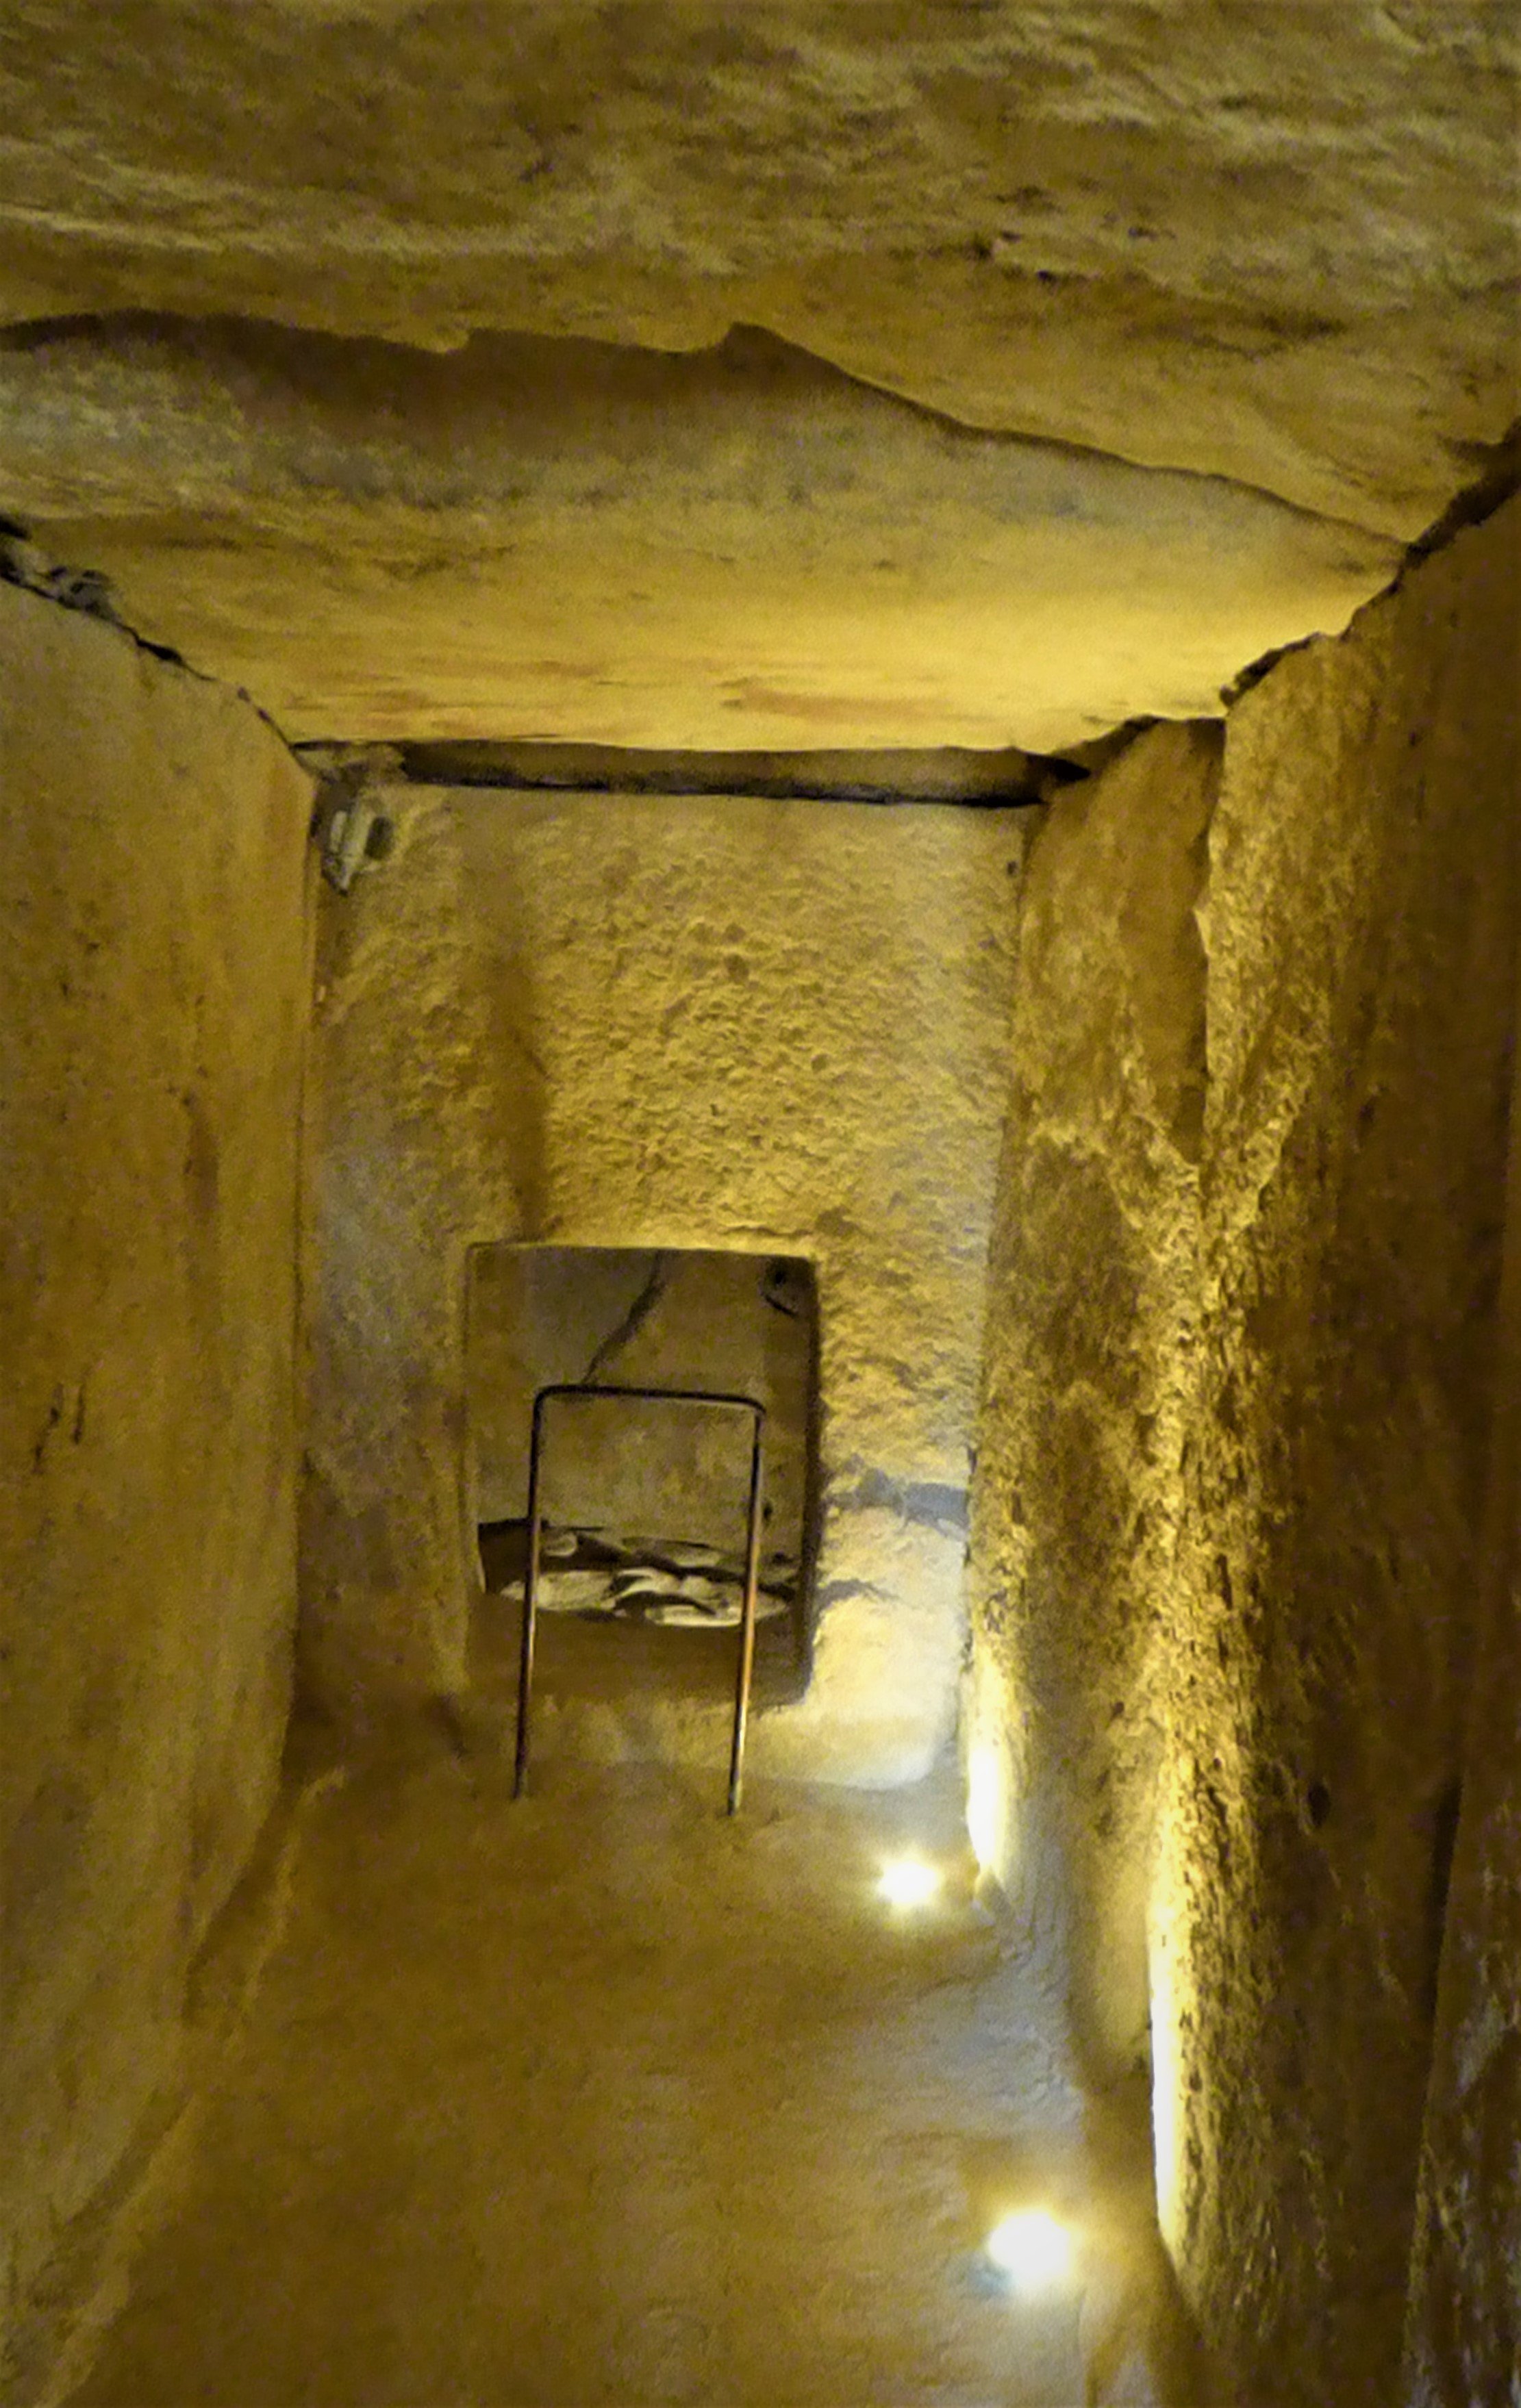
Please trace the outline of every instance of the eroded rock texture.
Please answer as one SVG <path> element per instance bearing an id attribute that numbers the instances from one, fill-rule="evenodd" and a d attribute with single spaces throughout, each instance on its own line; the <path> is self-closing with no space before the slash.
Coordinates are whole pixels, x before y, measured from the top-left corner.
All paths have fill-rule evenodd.
<path id="1" fill-rule="evenodd" d="M 249 327 L 128 321 L 0 335 L 5 492 L 57 552 L 108 571 L 136 624 L 259 695 L 293 738 L 495 738 L 506 733 L 639 746 L 1022 745 L 1039 752 L 1079 741 L 1139 711 L 1208 711 L 1241 664 L 1312 627 L 1336 627 L 1393 572 L 1398 551 L 1384 534 L 1311 514 L 1241 485 L 955 425 L 756 334 L 682 358 L 581 342 L 493 335 L 447 356 Z"/>
<path id="2" fill-rule="evenodd" d="M 969 423 L 1083 442 L 1130 459 L 1226 474 L 1327 513 L 1410 537 L 1443 504 L 1462 445 L 1495 440 L 1514 413 L 1514 18 L 1506 7 L 1350 0 L 1334 10 L 1251 5 L 1155 8 L 1134 0 L 930 10 L 887 5 L 485 7 L 265 0 L 231 11 L 192 0 L 119 0 L 92 11 L 87 62 L 74 8 L 35 0 L 9 14 L 1 58 L 7 262 L 0 313 L 11 321 L 149 307 L 452 346 L 475 330 L 513 328 L 681 351 L 714 343 L 733 322 L 759 323 L 852 371 Z"/>
<path id="3" fill-rule="evenodd" d="M 1489 1421 L 1514 997 L 1514 807 L 1516 751 L 1515 506 L 1369 613 L 1347 646 L 1299 654 L 1243 701 L 1228 736 L 1207 904 L 1211 1073 L 1204 1422 L 1190 1469 L 1193 1627 L 1183 1672 L 1191 1693 L 1163 1803 L 1155 1911 L 1159 2051 L 1186 2100 L 1158 2186 L 1207 2323 L 1227 2334 L 1249 2391 L 1327 2383 L 1347 2399 L 1388 2397 L 1410 2234 L 1414 2143 L 1428 2057 L 1445 1871 L 1471 1648 Z"/>
<path id="4" fill-rule="evenodd" d="M 1221 686 L 1265 650 L 1346 624 L 1517 414 L 1514 12 L 1428 0 L 1302 7 L 861 5 L 552 7 L 120 0 L 92 12 L 86 62 L 76 10 L 34 0 L 1 31 L 0 502 L 33 516 L 59 552 L 112 573 L 133 623 L 251 691 L 298 737 L 534 736 L 652 746 L 1065 745 L 1133 716 L 1212 713 Z"/>
<path id="5" fill-rule="evenodd" d="M 1516 504 L 1363 613 L 1350 636 L 1283 661 L 1230 714 L 1213 805 L 1201 738 L 1161 730 L 1052 812 L 1028 863 L 1015 991 L 1016 1104 L 1000 1198 L 981 1523 L 985 1555 L 974 1738 L 999 1751 L 1017 1808 L 1003 1843 L 1016 1892 L 1057 1868 L 1071 1903 L 1052 1937 L 1098 2093 L 1123 2082 L 1149 2000 L 1159 2215 L 1191 2309 L 1218 2362 L 1212 2397 L 1393 2399 L 1481 1566 L 1515 1007 Z M 1139 917 L 1129 904 L 1140 848 L 1150 845 L 1157 890 Z M 1475 2271 L 1493 2258 L 1505 2208 L 1470 2237 Z M 1492 2317 L 1484 2384 L 1502 2380 Z"/>
<path id="6" fill-rule="evenodd" d="M 922 1770 L 950 1733 L 961 1666 L 967 1481 L 977 1385 L 1009 974 L 1009 898 L 1025 843 L 1022 813 L 718 798 L 546 796 L 397 788 L 383 791 L 399 836 L 392 860 L 323 906 L 307 1307 L 312 1360 L 305 1588 L 311 1674 L 323 1695 L 346 1708 L 461 1689 L 475 1535 L 465 1515 L 464 1249 L 506 1237 L 567 1244 L 738 1248 L 810 1257 L 819 1283 L 822 1500 L 811 1686 L 803 1704 L 755 1731 L 756 1765 L 884 1782 Z"/>
<path id="7" fill-rule="evenodd" d="M 51 2342 L 49 2304 L 33 2287 L 71 2221 L 95 2200 L 136 2140 L 176 2105 L 189 1962 L 246 1860 L 274 1795 L 289 1698 L 295 1595 L 294 1228 L 298 1101 L 310 978 L 303 899 L 310 781 L 243 701 L 149 657 L 123 632 L 0 583 L 0 776 L 6 940 L 0 954 L 4 1382 L 0 1385 L 0 1838 L 4 1850 L 0 1973 L 0 2284 L 6 2381 L 28 2398 Z"/>
<path id="8" fill-rule="evenodd" d="M 1130 2072 L 1146 2050 L 1145 1816 L 1158 1738 L 1149 1676 L 1164 1619 L 1182 1507 L 1178 1470 L 1191 1395 L 1185 1369 L 1198 1321 L 1198 1160 L 1204 1108 L 1205 960 L 1196 919 L 1222 746 L 1216 728 L 1184 725 L 1149 732 L 1110 771 L 1053 806 L 1033 842 L 1020 897 L 1011 1094 L 990 1283 L 991 1316 L 977 1484 L 983 1603 L 970 1742 L 1005 1757 L 1001 1789 L 1023 1799 L 1013 1863 L 1026 1905 L 1069 1966 L 1079 2049 L 1111 2080 Z"/>

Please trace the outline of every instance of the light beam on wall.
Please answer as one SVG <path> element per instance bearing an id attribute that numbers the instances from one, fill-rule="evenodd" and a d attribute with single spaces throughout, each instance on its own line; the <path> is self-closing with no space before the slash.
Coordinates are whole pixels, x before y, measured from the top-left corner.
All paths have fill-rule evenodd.
<path id="1" fill-rule="evenodd" d="M 1006 1809 L 1002 1752 L 992 1742 L 977 1742 L 968 1752 L 966 1821 L 969 1835 L 981 1871 L 997 1868 L 1001 1852 Z"/>

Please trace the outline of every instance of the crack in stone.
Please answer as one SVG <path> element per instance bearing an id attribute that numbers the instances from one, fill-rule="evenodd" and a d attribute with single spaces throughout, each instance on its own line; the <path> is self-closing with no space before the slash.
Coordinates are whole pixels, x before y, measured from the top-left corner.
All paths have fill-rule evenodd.
<path id="1" fill-rule="evenodd" d="M 582 1378 L 587 1384 L 594 1382 L 600 1371 L 637 1333 L 648 1318 L 664 1292 L 667 1282 L 667 1257 L 664 1252 L 655 1254 L 647 1280 L 619 1322 L 595 1350 Z"/>

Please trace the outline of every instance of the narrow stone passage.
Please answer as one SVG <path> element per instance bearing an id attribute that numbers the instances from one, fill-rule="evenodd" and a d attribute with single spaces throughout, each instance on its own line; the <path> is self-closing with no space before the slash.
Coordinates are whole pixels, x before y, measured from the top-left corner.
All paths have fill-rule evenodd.
<path id="1" fill-rule="evenodd" d="M 992 2214 L 1034 2169 L 1058 2206 L 1080 2181 L 1074 2095 L 1020 1990 L 1020 1956 L 1006 1930 L 975 1903 L 953 1781 L 880 1796 L 753 1783 L 739 1821 L 722 1819 L 714 1783 L 646 1767 L 543 1766 L 531 1797 L 514 1806 L 502 1764 L 462 1761 L 442 1740 L 392 1750 L 331 1784 L 304 1818 L 282 1925 L 251 2015 L 205 2116 L 194 2171 L 178 2208 L 134 2268 L 129 2300 L 77 2398 L 78 2408 L 539 2408 L 684 2401 L 774 2408 L 897 2408 L 897 2403 L 1064 2403 L 1081 2401 L 1079 2284 L 1025 2301 L 996 2285 L 979 2250 Z M 886 1908 L 874 1889 L 882 1858 L 910 1844 L 946 1867 L 940 1902 L 913 1917 Z"/>

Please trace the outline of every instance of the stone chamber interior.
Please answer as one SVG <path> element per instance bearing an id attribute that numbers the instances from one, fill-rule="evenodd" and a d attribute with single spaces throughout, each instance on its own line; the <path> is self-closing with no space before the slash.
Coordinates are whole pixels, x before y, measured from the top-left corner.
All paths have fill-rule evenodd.
<path id="1" fill-rule="evenodd" d="M 1515 1172 L 1521 570 L 1516 12 L 1485 0 L 978 8 L 354 0 L 30 0 L 0 21 L 0 2397 L 12 2408 L 1478 2408 L 1521 2399 L 1521 1195 Z M 746 1396 L 766 1408 L 756 1669 L 741 1812 L 722 1811 L 748 1493 L 743 1433 L 681 1403 L 562 1398 L 546 1422 L 535 1756 L 512 1795 L 533 1397 L 586 1383 Z"/>

